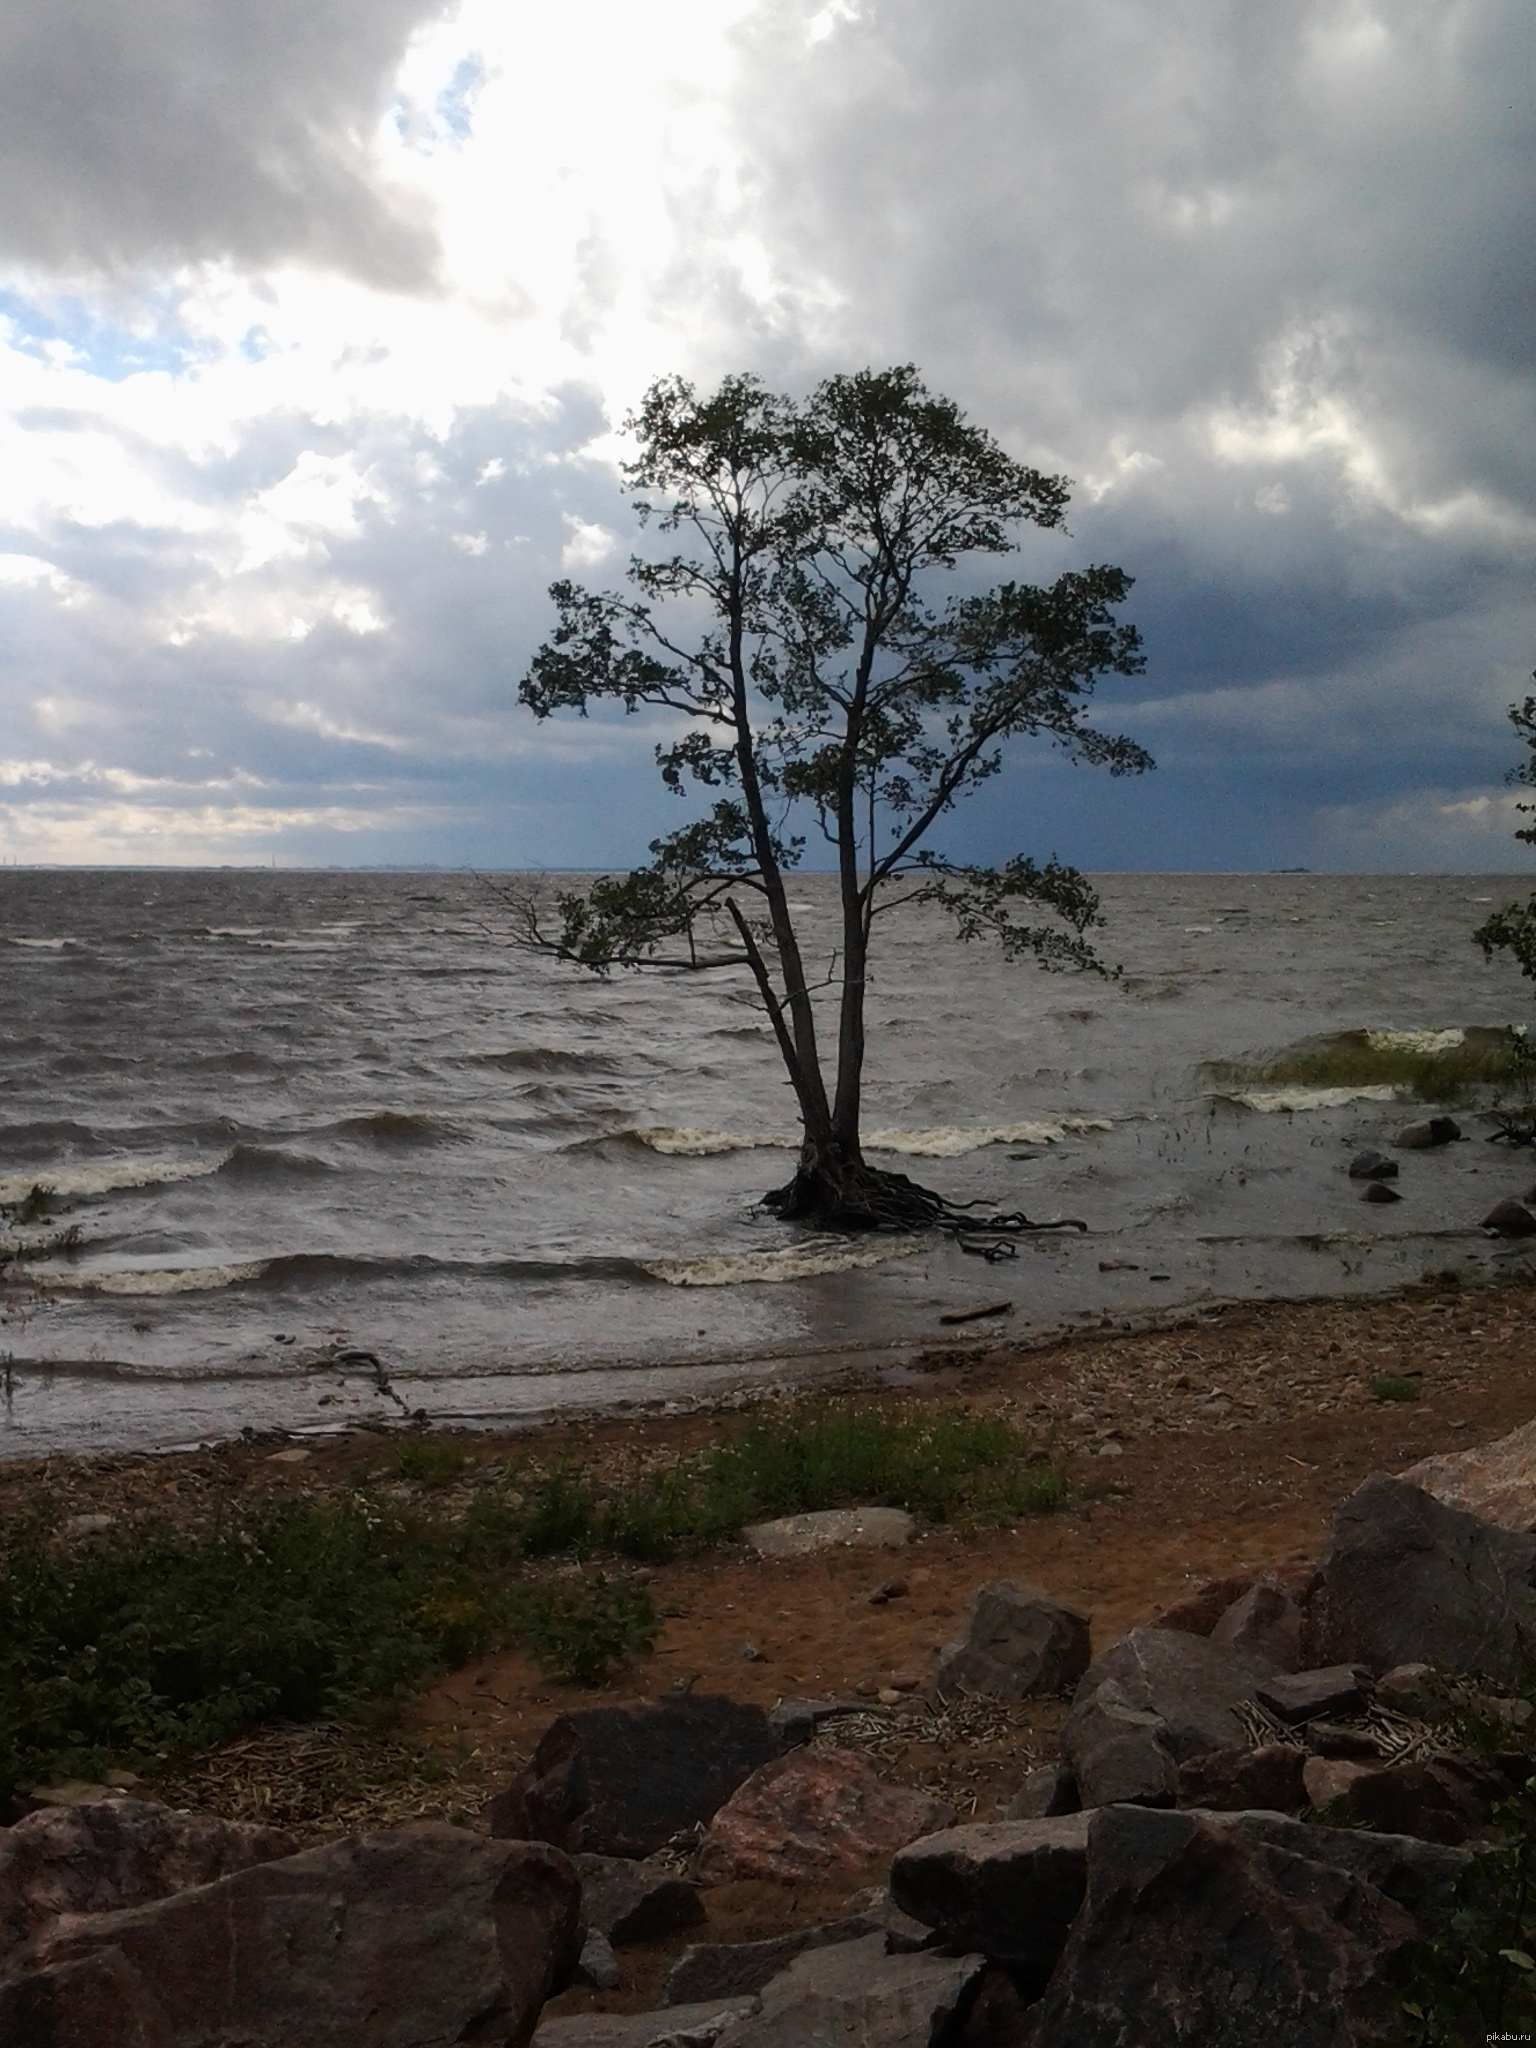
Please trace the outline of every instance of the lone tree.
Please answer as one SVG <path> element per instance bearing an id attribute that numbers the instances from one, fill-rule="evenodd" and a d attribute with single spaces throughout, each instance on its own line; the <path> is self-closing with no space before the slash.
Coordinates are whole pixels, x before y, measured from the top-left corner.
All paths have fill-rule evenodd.
<path id="1" fill-rule="evenodd" d="M 1536 981 L 1536 894 L 1523 903 L 1511 903 L 1494 912 L 1472 935 L 1488 959 L 1500 948 L 1511 952 L 1525 975 Z M 1536 790 L 1536 696 L 1529 696 L 1520 704 L 1510 706 L 1509 719 L 1529 750 L 1530 758 L 1509 770 L 1508 781 Z M 1536 846 L 1536 823 L 1515 832 L 1517 839 Z M 1519 812 L 1536 815 L 1536 802 L 1517 802 Z"/>
<path id="2" fill-rule="evenodd" d="M 1118 567 L 1090 566 L 1041 589 L 1009 581 L 978 594 L 935 587 L 973 557 L 1013 553 L 1018 525 L 1061 526 L 1068 482 L 1020 464 L 907 367 L 834 376 L 799 403 L 742 374 L 705 397 L 678 377 L 655 383 L 627 425 L 640 451 L 624 472 L 640 520 L 679 540 L 676 552 L 630 562 L 627 593 L 589 591 L 567 580 L 550 586 L 559 621 L 520 685 L 521 701 L 540 719 L 605 700 L 677 713 L 686 725 L 655 753 L 663 783 L 679 794 L 691 783 L 713 793 L 706 814 L 651 843 L 649 865 L 557 899 L 558 929 L 545 930 L 535 898 L 520 903 L 525 940 L 596 971 L 667 961 L 718 965 L 721 933 L 750 968 L 797 1099 L 804 1138 L 795 1179 L 766 1198 L 777 1214 L 853 1226 L 914 1225 L 954 1213 L 906 1177 L 870 1168 L 860 1150 L 866 971 L 876 916 L 900 903 L 934 902 L 953 912 L 962 938 L 987 935 L 1046 966 L 1103 969 L 1088 934 L 1103 921 L 1094 889 L 1070 866 L 1018 856 L 995 870 L 950 859 L 927 843 L 939 821 L 1001 770 L 1009 741 L 1046 735 L 1072 758 L 1128 775 L 1152 765 L 1145 750 L 1086 722 L 1096 677 L 1142 670 L 1139 634 L 1113 617 L 1131 585 Z M 837 1002 L 836 1063 L 830 1090 L 805 959 L 785 888 L 813 821 L 836 854 L 842 943 L 828 980 Z"/>

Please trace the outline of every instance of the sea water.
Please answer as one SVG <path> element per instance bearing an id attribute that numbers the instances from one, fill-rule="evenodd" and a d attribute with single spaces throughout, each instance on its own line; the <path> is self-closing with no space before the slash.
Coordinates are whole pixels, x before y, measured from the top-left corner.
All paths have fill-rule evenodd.
<path id="1" fill-rule="evenodd" d="M 1522 1190 L 1521 1162 L 1466 1116 L 1471 1143 L 1402 1158 L 1401 1204 L 1370 1207 L 1345 1170 L 1354 1149 L 1384 1142 L 1415 1110 L 1383 1089 L 1288 1089 L 1222 1079 L 1221 1071 L 1335 1030 L 1449 1034 L 1530 1017 L 1530 990 L 1505 958 L 1484 962 L 1469 931 L 1519 887 L 1510 877 L 1105 876 L 1102 954 L 1119 978 L 1043 973 L 955 939 L 939 911 L 908 908 L 881 922 L 870 984 L 864 1130 L 868 1154 L 962 1202 L 1088 1225 L 1021 1241 L 1016 1257 L 989 1265 L 949 1237 L 849 1238 L 778 1223 L 759 1201 L 794 1170 L 794 1102 L 746 973 L 733 967 L 593 976 L 517 947 L 504 879 L 432 874 L 10 871 L 0 874 L 0 1204 L 45 1189 L 47 1214 L 0 1224 L 0 1250 L 31 1252 L 0 1273 L 0 1454 L 180 1443 L 263 1428 L 324 1429 L 418 1413 L 443 1424 L 510 1422 L 574 1410 L 695 1401 L 865 1366 L 896 1367 L 992 1330 L 1025 1340 L 1081 1320 L 1134 1321 L 1221 1299 L 1379 1291 L 1434 1267 L 1528 1256 L 1486 1243 L 1476 1224 L 1497 1197 Z M 814 977 L 835 968 L 835 897 L 829 877 L 805 876 L 791 889 Z M 940 1318 L 1006 1303 L 1007 1318 L 959 1326 Z"/>

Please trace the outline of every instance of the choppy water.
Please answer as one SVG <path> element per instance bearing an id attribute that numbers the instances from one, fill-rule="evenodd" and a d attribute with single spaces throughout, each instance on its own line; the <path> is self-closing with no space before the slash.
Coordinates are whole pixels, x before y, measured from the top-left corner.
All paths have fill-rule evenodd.
<path id="1" fill-rule="evenodd" d="M 564 1408 L 686 1398 L 977 1337 L 940 1326 L 941 1312 L 1010 1298 L 1017 1336 L 1090 1315 L 1135 1316 L 1209 1298 L 1387 1288 L 1431 1263 L 1499 1257 L 1474 1228 L 1491 1201 L 1521 1185 L 1521 1162 L 1480 1142 L 1404 1158 L 1401 1205 L 1368 1208 L 1343 1173 L 1352 1146 L 1382 1140 L 1412 1112 L 1390 1100 L 1217 1090 L 1206 1068 L 1336 1029 L 1431 1030 L 1503 1025 L 1530 1013 L 1529 991 L 1508 963 L 1485 964 L 1466 936 L 1511 878 L 1109 877 L 1102 886 L 1120 983 L 1040 973 L 955 942 L 933 914 L 901 913 L 886 933 L 870 994 L 868 1147 L 958 1199 L 1087 1220 L 1088 1235 L 1027 1241 L 1014 1262 L 989 1268 L 948 1243 L 820 1240 L 762 1215 L 756 1198 L 791 1172 L 795 1119 L 770 1034 L 736 973 L 593 980 L 510 947 L 498 898 L 473 876 L 11 871 L 0 874 L 0 1203 L 51 1188 L 55 1216 L 8 1229 L 7 1243 L 78 1225 L 79 1246 L 17 1267 L 0 1301 L 0 1359 L 9 1352 L 0 1451 L 176 1442 L 258 1426 L 318 1427 L 421 1408 L 441 1422 L 532 1417 Z M 819 876 L 795 884 L 815 955 L 832 951 L 831 890 Z"/>

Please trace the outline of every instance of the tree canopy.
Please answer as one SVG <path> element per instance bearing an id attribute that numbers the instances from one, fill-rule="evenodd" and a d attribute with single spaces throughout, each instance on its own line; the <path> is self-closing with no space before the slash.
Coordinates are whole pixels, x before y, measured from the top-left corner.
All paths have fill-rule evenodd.
<path id="1" fill-rule="evenodd" d="M 1097 894 L 1073 867 L 1020 853 L 995 868 L 951 858 L 931 842 L 953 809 L 1002 772 L 1011 742 L 1044 738 L 1074 759 L 1124 776 L 1152 766 L 1144 749 L 1089 722 L 1089 700 L 1100 675 L 1134 676 L 1144 664 L 1136 628 L 1115 618 L 1132 582 L 1118 567 L 1089 565 L 1042 588 L 1015 581 L 970 588 L 972 563 L 1017 551 L 1020 526 L 1061 527 L 1069 484 L 1020 463 L 907 366 L 831 377 L 800 402 L 739 374 L 705 396 L 679 377 L 656 382 L 626 425 L 639 450 L 624 472 L 638 516 L 665 544 L 631 561 L 622 593 L 554 583 L 557 624 L 520 685 L 521 700 L 539 719 L 604 701 L 677 713 L 679 730 L 655 750 L 661 779 L 674 793 L 702 792 L 703 813 L 651 843 L 648 865 L 557 899 L 557 928 L 545 929 L 536 898 L 523 903 L 524 937 L 594 970 L 677 958 L 700 966 L 733 956 L 749 966 L 796 1096 L 805 1137 L 796 1180 L 769 1200 L 781 1213 L 855 1222 L 911 1220 L 910 1184 L 867 1168 L 860 1147 L 866 971 L 876 917 L 899 903 L 941 903 L 966 939 L 987 936 L 1046 967 L 1102 969 L 1090 934 L 1102 921 Z M 838 1016 L 835 1065 L 824 1064 L 812 989 L 785 884 L 815 835 L 837 869 L 842 941 L 831 983 Z"/>

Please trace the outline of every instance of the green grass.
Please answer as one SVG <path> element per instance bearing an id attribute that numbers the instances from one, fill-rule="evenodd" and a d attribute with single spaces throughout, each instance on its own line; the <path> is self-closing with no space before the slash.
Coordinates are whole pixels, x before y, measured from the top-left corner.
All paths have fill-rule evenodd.
<path id="1" fill-rule="evenodd" d="M 1255 1086 L 1347 1087 L 1390 1086 L 1427 1102 L 1454 1103 L 1478 1089 L 1523 1088 L 1530 1075 L 1530 1055 L 1514 1032 L 1469 1028 L 1461 1044 L 1436 1050 L 1380 1043 L 1376 1035 L 1363 1030 L 1338 1033 L 1300 1044 L 1266 1062 L 1249 1065 L 1224 1064 L 1211 1070 L 1218 1081 Z"/>
<path id="2" fill-rule="evenodd" d="M 1369 1383 L 1373 1398 L 1380 1403 L 1402 1403 L 1418 1400 L 1421 1391 L 1418 1379 L 1396 1374 L 1378 1374 L 1371 1377 Z"/>
<path id="3" fill-rule="evenodd" d="M 447 1485 L 461 1474 L 467 1462 L 465 1450 L 459 1445 L 443 1439 L 423 1438 L 407 1442 L 401 1446 L 394 1459 L 394 1470 L 399 1477 L 425 1488 L 434 1489 Z"/>
<path id="4" fill-rule="evenodd" d="M 649 1562 L 734 1537 L 753 1520 L 856 1504 L 902 1506 L 935 1522 L 962 1519 L 998 1523 L 1058 1508 L 1066 1495 L 1061 1474 L 1006 1422 L 990 1415 L 906 1416 L 860 1404 L 830 1404 L 783 1418 L 753 1417 L 731 1439 L 661 1471 L 600 1490 L 591 1477 L 570 1466 L 543 1472 L 526 1483 L 522 1525 L 525 1544 L 532 1555 L 583 1554 L 606 1550 Z"/>
<path id="5" fill-rule="evenodd" d="M 140 1521 L 69 1548 L 44 1516 L 0 1526 L 0 1791 L 216 1745 L 257 1724 L 327 1719 L 382 1726 L 410 1694 L 495 1646 L 522 1643 L 553 1676 L 593 1685 L 654 1640 L 658 1618 L 645 1588 L 596 1576 L 531 1577 L 528 1560 L 614 1553 L 650 1561 L 733 1537 L 757 1517 L 858 1503 L 901 1505 L 932 1520 L 1004 1521 L 1061 1505 L 1065 1483 L 1042 1449 L 996 1416 L 912 1414 L 854 1402 L 826 1402 L 748 1420 L 708 1448 L 642 1475 L 608 1482 L 599 1467 L 526 1465 L 477 1490 L 462 1515 L 412 1510 L 370 1492 L 274 1504 L 197 1534 Z M 461 1474 L 466 1462 L 461 1446 L 424 1439 L 402 1442 L 382 1471 L 432 1489 Z"/>
<path id="6" fill-rule="evenodd" d="M 655 1612 L 644 1588 L 577 1581 L 553 1589 L 519 1578 L 517 1524 L 498 1500 L 483 1502 L 457 1525 L 391 1512 L 363 1496 L 351 1502 L 279 1505 L 239 1526 L 191 1537 L 142 1523 L 67 1550 L 40 1519 L 6 1529 L 0 1554 L 0 1790 L 70 1775 L 96 1776 L 112 1759 L 133 1762 L 220 1743 L 255 1723 L 325 1719 L 378 1722 L 391 1718 L 400 1699 L 494 1645 L 522 1641 L 554 1675 L 592 1684 L 655 1635 Z"/>

